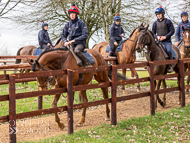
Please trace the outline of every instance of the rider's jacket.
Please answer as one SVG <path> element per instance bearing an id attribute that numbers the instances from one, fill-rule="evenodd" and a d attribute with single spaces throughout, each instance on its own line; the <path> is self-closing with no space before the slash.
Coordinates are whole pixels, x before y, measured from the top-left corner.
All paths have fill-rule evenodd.
<path id="1" fill-rule="evenodd" d="M 176 29 L 175 37 L 176 41 L 176 42 L 182 40 L 183 38 L 182 34 L 183 30 L 182 31 L 182 26 L 184 26 L 184 28 L 190 28 L 190 23 L 188 19 L 186 23 L 185 22 L 184 23 L 182 19 L 182 22 L 179 23 Z"/>
<path id="2" fill-rule="evenodd" d="M 48 30 L 45 30 L 43 29 L 39 31 L 38 35 L 38 39 L 39 45 L 45 44 L 46 46 L 49 42 L 52 46 L 52 43 L 49 37 L 49 35 L 47 31 Z"/>
<path id="3" fill-rule="evenodd" d="M 69 41 L 76 39 L 74 40 L 76 41 L 72 44 L 75 46 L 79 44 L 84 44 L 82 45 L 86 46 L 86 40 L 88 37 L 88 32 L 86 24 L 80 19 L 79 20 L 77 16 L 74 20 L 70 20 L 65 26 L 63 29 L 62 36 L 61 34 L 61 38 L 64 44 L 67 40 L 67 36 Z"/>
<path id="4" fill-rule="evenodd" d="M 115 41 L 119 41 L 122 40 L 121 34 L 125 34 L 123 29 L 121 25 L 119 24 L 120 25 L 116 25 L 115 21 L 114 23 L 110 25 L 109 29 L 110 35 L 110 39 L 112 39 L 115 43 Z"/>
<path id="5" fill-rule="evenodd" d="M 171 36 L 174 34 L 175 30 L 172 22 L 170 22 L 172 21 L 166 18 L 162 19 L 161 21 L 158 19 L 153 23 L 152 30 L 153 33 L 155 38 L 157 39 L 157 36 L 166 36 L 166 39 L 161 42 L 163 42 L 168 41 L 166 42 L 171 42 Z"/>

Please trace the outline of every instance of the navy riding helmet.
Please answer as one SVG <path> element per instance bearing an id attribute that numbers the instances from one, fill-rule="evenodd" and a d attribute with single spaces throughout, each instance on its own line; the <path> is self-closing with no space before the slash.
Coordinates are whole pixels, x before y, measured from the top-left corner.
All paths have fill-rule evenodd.
<path id="1" fill-rule="evenodd" d="M 42 28 L 44 28 L 44 26 L 48 26 L 48 23 L 44 22 L 42 24 Z"/>
<path id="2" fill-rule="evenodd" d="M 117 21 L 121 21 L 121 19 L 119 15 L 115 14 L 114 19 L 112 20 Z"/>
<path id="3" fill-rule="evenodd" d="M 181 14 L 181 18 L 183 16 L 188 16 L 188 13 L 186 12 L 182 12 Z"/>
<path id="4" fill-rule="evenodd" d="M 160 7 L 156 9 L 155 14 L 162 14 L 160 13 L 165 14 L 165 10 L 161 7 L 163 6 L 158 6 Z"/>

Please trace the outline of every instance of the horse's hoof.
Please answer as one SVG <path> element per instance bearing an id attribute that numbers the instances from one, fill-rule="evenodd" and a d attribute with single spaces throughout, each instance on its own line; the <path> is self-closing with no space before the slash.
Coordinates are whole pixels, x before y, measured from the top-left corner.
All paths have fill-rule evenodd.
<path id="1" fill-rule="evenodd" d="M 64 129 L 65 126 L 64 125 L 61 121 L 59 124 L 58 122 L 58 125 L 60 129 Z"/>
<path id="2" fill-rule="evenodd" d="M 82 127 L 83 125 L 83 123 L 79 123 L 75 126 L 78 127 Z"/>
<path id="3" fill-rule="evenodd" d="M 162 106 L 164 109 L 166 105 L 166 103 L 163 103 Z"/>
<path id="4" fill-rule="evenodd" d="M 110 121 L 110 119 L 111 118 L 107 117 L 106 116 L 105 121 Z"/>
<path id="5" fill-rule="evenodd" d="M 141 93 L 141 90 L 139 89 L 136 90 L 138 91 L 136 92 Z"/>

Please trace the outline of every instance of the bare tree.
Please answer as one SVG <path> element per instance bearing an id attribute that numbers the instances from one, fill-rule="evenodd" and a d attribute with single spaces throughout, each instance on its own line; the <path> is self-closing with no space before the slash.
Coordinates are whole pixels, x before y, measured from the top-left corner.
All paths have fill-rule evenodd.
<path id="1" fill-rule="evenodd" d="M 2 17 L 6 15 L 4 14 L 6 14 L 15 8 L 21 1 L 22 0 L 7 0 L 4 2 L 1 1 L 3 0 L 0 0 L 0 16 L 2 19 Z"/>

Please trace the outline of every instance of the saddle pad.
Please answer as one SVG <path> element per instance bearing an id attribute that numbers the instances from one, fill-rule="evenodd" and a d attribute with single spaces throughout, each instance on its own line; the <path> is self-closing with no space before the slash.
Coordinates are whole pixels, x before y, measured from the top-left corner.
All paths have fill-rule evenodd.
<path id="1" fill-rule="evenodd" d="M 123 40 L 120 45 L 116 48 L 116 52 L 122 51 L 123 45 L 123 43 L 126 41 Z M 110 50 L 110 44 L 109 44 L 106 49 L 106 52 L 109 52 Z"/>
<path id="2" fill-rule="evenodd" d="M 95 62 L 92 56 L 90 56 L 92 55 L 86 52 L 82 54 L 86 55 L 85 56 L 90 62 L 90 64 L 95 64 Z"/>
<path id="3" fill-rule="evenodd" d="M 38 48 L 36 48 L 33 54 L 34 55 L 41 55 L 39 54 L 43 52 L 42 48 L 41 50 L 39 46 Z"/>

